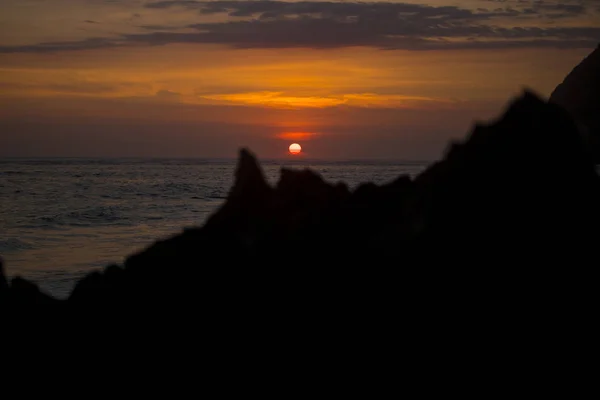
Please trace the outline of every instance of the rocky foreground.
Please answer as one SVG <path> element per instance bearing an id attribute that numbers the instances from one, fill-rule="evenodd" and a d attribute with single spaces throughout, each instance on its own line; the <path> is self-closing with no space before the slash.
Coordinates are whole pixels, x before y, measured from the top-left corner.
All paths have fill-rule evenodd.
<path id="1" fill-rule="evenodd" d="M 17 277 L 9 284 L 2 274 L 0 281 L 0 295 L 4 304 L 33 307 L 120 309 L 161 306 L 227 305 L 273 312 L 314 306 L 333 307 L 342 299 L 358 304 L 387 304 L 400 293 L 447 293 L 499 290 L 503 287 L 527 286 L 588 273 L 596 258 L 600 223 L 600 180 L 591 154 L 571 116 L 562 108 L 527 92 L 508 106 L 501 118 L 488 125 L 477 126 L 464 142 L 452 144 L 444 158 L 413 179 L 403 176 L 384 186 L 366 183 L 351 191 L 343 184 L 330 184 L 312 171 L 283 170 L 276 187 L 269 186 L 255 157 L 247 150 L 241 150 L 234 185 L 225 204 L 213 214 L 203 226 L 159 242 L 127 258 L 123 266 L 113 265 L 82 278 L 66 301 L 58 301 L 40 292 L 35 285 Z"/>

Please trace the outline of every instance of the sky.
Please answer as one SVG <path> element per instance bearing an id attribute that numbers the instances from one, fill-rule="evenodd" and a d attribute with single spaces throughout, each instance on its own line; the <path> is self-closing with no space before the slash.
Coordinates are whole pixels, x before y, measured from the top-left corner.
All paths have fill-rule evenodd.
<path id="1" fill-rule="evenodd" d="M 527 88 L 547 98 L 568 72 L 600 43 L 600 0 L 414 0 L 385 2 L 317 1 L 294 1 L 18 0 L 0 0 L 0 157 L 236 157 L 240 147 L 246 147 L 262 158 L 286 157 L 288 145 L 296 141 L 303 146 L 304 156 L 325 159 L 384 159 L 433 160 L 439 158 L 451 141 L 465 138 L 476 123 L 494 121 L 511 100 Z"/>

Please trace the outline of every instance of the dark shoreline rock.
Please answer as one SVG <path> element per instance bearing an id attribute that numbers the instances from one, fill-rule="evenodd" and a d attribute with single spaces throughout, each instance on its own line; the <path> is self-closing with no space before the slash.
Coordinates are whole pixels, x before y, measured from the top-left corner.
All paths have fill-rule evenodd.
<path id="1" fill-rule="evenodd" d="M 563 82 L 558 85 L 550 96 L 550 101 L 563 107 L 572 115 L 593 152 L 596 162 L 600 162 L 600 45 L 574 68 L 566 77 Z"/>
<path id="2" fill-rule="evenodd" d="M 8 284 L 0 273 L 0 299 L 11 306 L 44 307 L 79 310 L 99 310 L 108 312 L 194 310 L 219 319 L 218 312 L 233 318 L 266 318 L 281 314 L 323 319 L 334 314 L 370 312 L 376 315 L 392 311 L 401 297 L 411 294 L 423 305 L 443 300 L 472 309 L 476 304 L 466 305 L 463 295 L 489 299 L 507 289 L 547 282 L 567 281 L 575 274 L 587 274 L 585 259 L 594 259 L 600 221 L 600 181 L 591 157 L 571 116 L 561 107 L 527 92 L 510 104 L 500 118 L 487 126 L 477 126 L 464 142 L 453 144 L 442 160 L 430 166 L 413 180 L 405 175 L 386 185 L 364 184 L 351 192 L 345 185 L 328 183 L 312 170 L 283 170 L 277 186 L 268 185 L 257 161 L 249 151 L 242 148 L 234 184 L 224 205 L 214 212 L 202 227 L 191 229 L 166 240 L 162 240 L 127 258 L 123 266 L 114 266 L 89 274 L 79 281 L 67 301 L 56 301 L 19 277 Z"/>

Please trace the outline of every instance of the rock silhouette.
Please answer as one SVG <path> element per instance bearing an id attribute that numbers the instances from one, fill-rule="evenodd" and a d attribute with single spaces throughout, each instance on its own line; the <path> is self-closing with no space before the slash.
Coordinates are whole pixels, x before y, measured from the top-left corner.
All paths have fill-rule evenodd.
<path id="1" fill-rule="evenodd" d="M 568 74 L 564 81 L 557 86 L 551 95 L 550 101 L 563 106 L 573 116 L 580 126 L 580 128 L 593 149 L 596 161 L 600 161 L 600 45 Z"/>
<path id="2" fill-rule="evenodd" d="M 386 185 L 364 184 L 352 192 L 343 184 L 328 183 L 312 170 L 283 170 L 276 187 L 269 186 L 255 157 L 247 149 L 241 149 L 234 184 L 225 203 L 201 226 L 154 244 L 127 258 L 123 266 L 113 265 L 82 278 L 66 301 L 54 300 L 20 277 L 10 283 L 0 274 L 0 299 L 9 306 L 42 307 L 64 311 L 93 310 L 117 313 L 152 311 L 153 315 L 186 310 L 201 313 L 203 319 L 253 324 L 276 317 L 329 324 L 337 318 L 378 318 L 397 311 L 399 302 L 415 302 L 436 314 L 458 307 L 463 312 L 484 312 L 484 307 L 552 290 L 558 279 L 565 285 L 590 273 L 584 266 L 595 257 L 600 219 L 600 181 L 592 158 L 573 118 L 559 105 L 544 101 L 529 91 L 513 101 L 495 122 L 476 126 L 464 141 L 452 144 L 443 158 L 413 179 L 403 175 Z M 564 285 L 560 297 L 570 302 L 582 295 Z"/>

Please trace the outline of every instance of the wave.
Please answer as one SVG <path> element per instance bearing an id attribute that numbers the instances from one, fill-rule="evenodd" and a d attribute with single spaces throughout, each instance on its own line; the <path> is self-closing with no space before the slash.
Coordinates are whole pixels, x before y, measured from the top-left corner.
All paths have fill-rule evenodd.
<path id="1" fill-rule="evenodd" d="M 9 238 L 5 239 L 0 239 L 0 253 L 7 252 L 25 250 L 33 249 L 34 247 L 32 244 L 20 239 L 14 238 Z"/>
<path id="2" fill-rule="evenodd" d="M 120 210 L 116 207 L 94 207 L 84 210 L 74 210 L 59 214 L 42 216 L 36 218 L 41 223 L 40 227 L 47 228 L 53 228 L 59 226 L 84 227 L 99 225 L 132 226 L 134 222 Z"/>
<path id="3" fill-rule="evenodd" d="M 0 171 L 0 176 L 3 175 L 7 176 L 18 175 L 25 175 L 26 173 L 25 171 L 13 170 L 9 170 L 5 171 Z"/>
<path id="4" fill-rule="evenodd" d="M 195 159 L 193 158 L 0 158 L 0 165 L 12 164 L 42 166 L 46 165 L 57 166 L 70 166 L 93 165 L 103 166 L 112 165 L 136 165 L 145 164 L 168 165 L 182 165 L 186 166 L 193 165 L 235 165 L 237 159 L 231 158 L 214 158 L 216 159 L 200 158 Z"/>
<path id="5" fill-rule="evenodd" d="M 184 166 L 203 165 L 228 165 L 235 166 L 237 158 L 163 158 L 142 157 L 138 158 L 0 158 L 0 165 L 12 164 L 25 165 L 42 165 L 65 166 L 92 165 L 104 166 L 109 165 L 137 165 L 144 164 Z M 293 159 L 289 158 L 265 158 L 260 160 L 263 166 L 276 165 L 301 165 L 305 164 L 316 165 L 337 165 L 341 166 L 352 165 L 390 165 L 421 166 L 430 164 L 432 162 L 428 160 L 362 159 L 330 159 L 308 158 Z"/>

